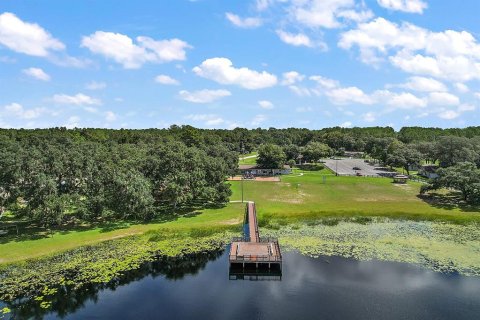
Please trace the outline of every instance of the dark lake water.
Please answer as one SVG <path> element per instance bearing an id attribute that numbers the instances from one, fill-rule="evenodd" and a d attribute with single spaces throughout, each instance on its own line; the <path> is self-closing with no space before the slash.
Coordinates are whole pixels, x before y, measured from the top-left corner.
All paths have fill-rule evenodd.
<path id="1" fill-rule="evenodd" d="M 123 277 L 107 285 L 91 285 L 81 290 L 58 293 L 52 307 L 53 311 L 47 313 L 29 304 L 18 305 L 14 313 L 15 318 L 36 318 L 56 319 L 60 317 L 68 319 L 288 319 L 480 319 L 480 278 L 437 273 L 413 265 L 376 261 L 364 262 L 335 257 L 311 258 L 295 253 L 285 253 L 282 277 L 264 277 L 263 281 L 230 280 L 227 252 L 194 256 L 186 260 L 167 260 L 146 264 L 141 269 L 128 273 Z"/>

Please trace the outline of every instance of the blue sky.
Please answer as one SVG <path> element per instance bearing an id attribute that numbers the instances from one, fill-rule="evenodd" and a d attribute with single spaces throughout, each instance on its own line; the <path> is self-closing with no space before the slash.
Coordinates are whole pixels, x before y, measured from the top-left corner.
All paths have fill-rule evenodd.
<path id="1" fill-rule="evenodd" d="M 478 23 L 479 1 L 415 0 L 251 0 L 240 1 L 202 0 L 150 1 L 0 0 L 0 128 L 70 127 L 142 128 L 167 127 L 173 124 L 189 124 L 201 128 L 267 127 L 294 127 L 319 128 L 335 126 L 414 126 L 461 127 L 479 125 L 480 87 L 480 27 Z"/>

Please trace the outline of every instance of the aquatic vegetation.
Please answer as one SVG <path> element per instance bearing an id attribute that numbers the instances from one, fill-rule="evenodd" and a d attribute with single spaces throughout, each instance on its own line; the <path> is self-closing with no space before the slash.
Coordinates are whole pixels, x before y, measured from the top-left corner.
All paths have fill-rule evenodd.
<path id="1" fill-rule="evenodd" d="M 124 272 L 140 268 L 143 263 L 156 260 L 160 257 L 180 257 L 196 253 L 210 252 L 224 248 L 226 244 L 234 234 L 228 230 L 233 227 L 218 228 L 213 232 L 194 232 L 188 231 L 174 233 L 168 230 L 147 233 L 141 236 L 134 236 L 103 242 L 95 245 L 82 247 L 47 257 L 0 266 L 0 300 L 11 301 L 21 298 L 36 300 L 42 308 L 50 308 L 50 302 L 49 297 L 57 294 L 57 289 L 69 287 L 77 289 L 87 284 L 96 283 L 107 283 L 121 276 Z"/>
<path id="2" fill-rule="evenodd" d="M 7 307 L 5 307 L 1 309 L 0 311 L 1 315 L 0 313 L 0 319 L 4 316 L 11 312 L 11 310 Z"/>
<path id="3" fill-rule="evenodd" d="M 436 271 L 447 272 L 457 272 L 464 275 L 480 276 L 480 228 L 479 224 L 460 225 L 448 223 L 403 221 L 383 219 L 367 220 L 361 219 L 357 221 L 345 221 L 334 224 L 329 222 L 315 224 L 308 222 L 293 225 L 279 229 L 274 228 L 261 230 L 264 236 L 278 237 L 282 247 L 287 250 L 297 250 L 303 254 L 314 257 L 323 256 L 339 256 L 353 258 L 360 260 L 369 260 L 373 259 L 411 263 L 423 266 Z"/>

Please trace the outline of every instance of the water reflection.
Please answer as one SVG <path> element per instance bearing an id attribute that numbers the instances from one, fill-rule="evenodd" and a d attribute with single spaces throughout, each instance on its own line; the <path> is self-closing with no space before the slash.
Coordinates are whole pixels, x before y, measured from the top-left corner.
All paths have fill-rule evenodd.
<path id="1" fill-rule="evenodd" d="M 48 310 L 41 308 L 38 302 L 25 299 L 6 304 L 0 304 L 0 309 L 7 305 L 13 312 L 8 316 L 14 319 L 41 319 L 49 313 L 64 318 L 80 309 L 84 308 L 87 301 L 92 302 L 96 304 L 99 300 L 99 294 L 104 291 L 115 292 L 117 288 L 127 286 L 131 283 L 138 281 L 148 276 L 152 279 L 162 276 L 165 280 L 175 281 L 183 279 L 186 275 L 195 275 L 203 269 L 209 261 L 213 261 L 219 258 L 223 254 L 223 250 L 191 255 L 181 258 L 160 258 L 153 262 L 146 263 L 137 269 L 126 272 L 121 276 L 112 280 L 108 283 L 92 283 L 83 285 L 79 290 L 72 287 L 66 286 L 59 287 L 57 292 L 53 297 L 49 297 L 49 302 L 51 300 L 53 313 Z"/>
<path id="2" fill-rule="evenodd" d="M 81 291 L 67 290 L 59 292 L 52 307 L 53 311 L 46 314 L 31 305 L 19 305 L 14 315 L 21 319 L 25 317 L 54 319 L 58 317 L 73 319 L 298 319 L 308 318 L 321 319 L 477 319 L 480 312 L 480 278 L 466 277 L 455 274 L 441 274 L 406 264 L 374 261 L 364 262 L 334 257 L 312 259 L 293 252 L 285 254 L 281 281 L 230 281 L 231 271 L 228 266 L 228 253 L 217 252 L 195 256 L 182 260 L 164 260 L 147 264 L 106 285 L 91 285 Z"/>

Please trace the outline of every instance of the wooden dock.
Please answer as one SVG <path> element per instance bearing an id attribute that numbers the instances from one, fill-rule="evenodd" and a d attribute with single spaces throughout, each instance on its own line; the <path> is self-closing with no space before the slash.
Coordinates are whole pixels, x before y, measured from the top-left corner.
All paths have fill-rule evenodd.
<path id="1" fill-rule="evenodd" d="M 259 234 L 255 203 L 253 202 L 248 202 L 245 214 L 245 225 L 248 225 L 248 234 L 244 234 L 244 237 L 238 238 L 234 238 L 231 245 L 229 257 L 230 267 L 240 267 L 243 269 L 250 266 L 255 266 L 255 268 L 264 267 L 272 268 L 272 267 L 281 269 L 282 257 L 279 245 L 278 240 L 274 238 L 261 238 Z"/>

